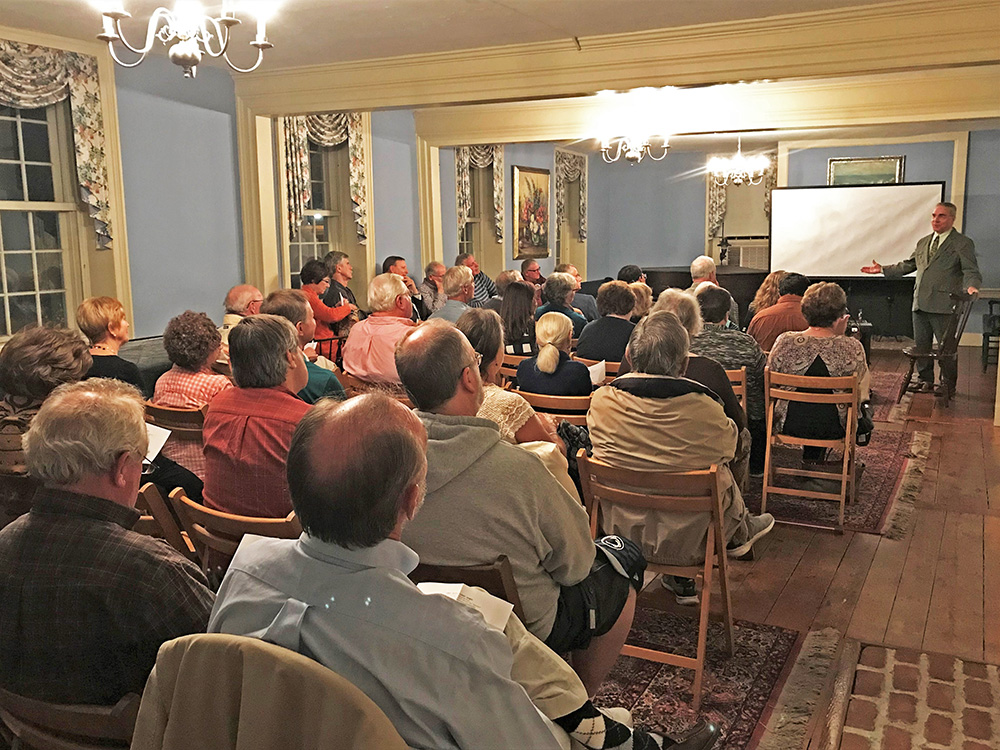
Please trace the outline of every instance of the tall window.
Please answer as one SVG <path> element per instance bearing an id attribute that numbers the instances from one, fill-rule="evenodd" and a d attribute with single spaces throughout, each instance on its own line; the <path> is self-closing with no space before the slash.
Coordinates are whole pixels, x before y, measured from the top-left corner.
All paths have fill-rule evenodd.
<path id="1" fill-rule="evenodd" d="M 0 317 L 0 336 L 7 336 L 30 324 L 68 325 L 67 310 L 78 300 L 68 279 L 75 277 L 68 253 L 75 245 L 73 237 L 79 212 L 72 195 L 72 161 L 69 138 L 68 113 L 65 102 L 41 109 L 16 109 L 0 106 L 0 261 L 0 298 L 3 302 Z"/>
<path id="2" fill-rule="evenodd" d="M 493 196 L 493 166 L 481 168 L 470 166 L 470 190 L 471 206 L 465 227 L 459 238 L 459 253 L 472 253 L 481 260 L 490 243 L 495 243 Z"/>

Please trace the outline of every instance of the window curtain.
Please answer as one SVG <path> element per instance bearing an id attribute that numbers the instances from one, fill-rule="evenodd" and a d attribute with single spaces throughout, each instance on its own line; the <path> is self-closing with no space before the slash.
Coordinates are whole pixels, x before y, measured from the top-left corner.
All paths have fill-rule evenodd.
<path id="1" fill-rule="evenodd" d="M 88 213 L 94 221 L 98 248 L 111 248 L 113 238 L 110 217 L 108 179 L 97 60 L 93 56 L 0 39 L 0 104 L 16 108 L 40 108 L 52 105 L 68 98 L 70 102 L 77 180 L 82 201 L 88 206 Z"/>
<path id="2" fill-rule="evenodd" d="M 707 175 L 708 185 L 708 223 L 709 237 L 717 237 L 722 226 L 726 211 L 726 185 L 719 186 L 711 175 Z M 777 154 L 773 152 L 766 154 L 770 160 L 770 166 L 764 174 L 765 193 L 764 198 L 764 214 L 770 220 L 771 212 L 771 198 L 772 190 L 776 187 L 777 177 Z"/>
<path id="3" fill-rule="evenodd" d="M 483 168 L 493 165 L 493 201 L 496 241 L 502 244 L 504 236 L 505 193 L 504 188 L 504 149 L 502 145 L 486 145 L 482 146 L 466 146 L 456 148 L 456 184 L 458 227 L 459 237 L 464 231 L 471 208 L 471 194 L 470 167 Z"/>
<path id="4" fill-rule="evenodd" d="M 579 222 L 578 233 L 580 240 L 587 240 L 587 187 L 588 161 L 586 156 L 573 152 L 556 149 L 555 153 L 556 175 L 556 226 L 558 230 L 566 213 L 566 204 L 567 184 L 576 181 L 580 182 L 579 207 Z"/>
<path id="5" fill-rule="evenodd" d="M 365 177 L 365 145 L 360 112 L 344 113 L 330 113 L 282 118 L 285 144 L 285 161 L 289 227 L 292 237 L 297 236 L 301 222 L 309 203 L 311 194 L 310 177 L 309 142 L 325 147 L 333 147 L 347 141 L 350 164 L 349 172 L 350 196 L 353 203 L 354 215 L 359 241 L 366 244 L 367 210 L 367 189 Z"/>

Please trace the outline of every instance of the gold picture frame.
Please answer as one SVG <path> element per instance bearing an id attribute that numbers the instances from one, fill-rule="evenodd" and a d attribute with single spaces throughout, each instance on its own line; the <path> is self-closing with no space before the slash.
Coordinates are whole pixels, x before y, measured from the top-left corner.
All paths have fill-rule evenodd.
<path id="1" fill-rule="evenodd" d="M 896 156 L 868 157 L 840 157 L 828 159 L 828 173 L 827 182 L 828 186 L 898 184 L 903 183 L 905 160 L 904 154 Z"/>
<path id="2" fill-rule="evenodd" d="M 548 258 L 550 254 L 549 241 L 550 237 L 551 171 L 546 169 L 513 166 L 513 256 L 514 260 Z"/>

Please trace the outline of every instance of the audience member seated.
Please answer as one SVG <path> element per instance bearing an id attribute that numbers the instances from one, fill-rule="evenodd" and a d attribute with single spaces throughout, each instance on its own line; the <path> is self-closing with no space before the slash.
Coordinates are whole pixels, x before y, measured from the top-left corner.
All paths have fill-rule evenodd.
<path id="1" fill-rule="evenodd" d="M 338 344 L 336 337 L 341 323 L 351 316 L 355 309 L 348 303 L 333 307 L 328 306 L 324 300 L 331 283 L 326 263 L 314 258 L 303 265 L 299 274 L 301 288 L 313 313 L 315 328 L 315 337 L 318 341 L 317 352 L 333 361 L 337 355 Z"/>
<path id="2" fill-rule="evenodd" d="M 205 629 L 214 598 L 200 569 L 161 541 L 129 530 L 141 516 L 134 508 L 142 476 L 147 437 L 142 398 L 133 387 L 111 380 L 97 379 L 60 386 L 44 401 L 24 440 L 28 471 L 45 485 L 35 494 L 32 509 L 0 532 L 0 685 L 13 693 L 54 703 L 113 705 L 127 693 L 141 693 L 162 642 Z"/>
<path id="3" fill-rule="evenodd" d="M 222 339 L 222 361 L 228 361 L 228 339 L 229 331 L 245 317 L 257 314 L 263 301 L 263 294 L 255 287 L 248 284 L 241 284 L 230 289 L 225 298 L 223 324 L 219 329 Z"/>
<path id="4" fill-rule="evenodd" d="M 782 279 L 789 274 L 783 270 L 776 270 L 768 274 L 762 282 L 749 306 L 749 313 L 751 318 L 760 312 L 777 303 L 780 295 L 779 289 L 779 285 Z"/>
<path id="5" fill-rule="evenodd" d="M 821 282 L 809 286 L 802 299 L 801 310 L 809 326 L 802 332 L 785 332 L 778 336 L 769 358 L 769 367 L 776 372 L 797 375 L 835 377 L 857 375 L 859 379 L 859 405 L 870 398 L 870 376 L 863 347 L 859 340 L 844 335 L 849 318 L 846 295 L 836 283 Z M 822 439 L 836 439 L 844 436 L 847 405 L 793 403 L 779 400 L 775 407 L 775 430 L 792 436 Z M 820 461 L 825 457 L 826 448 L 803 446 L 803 458 L 807 461 Z"/>
<path id="6" fill-rule="evenodd" d="M 641 282 L 645 283 L 646 279 L 646 275 L 640 267 L 636 265 L 624 265 L 619 271 L 617 275 L 617 280 L 623 281 L 627 284 L 631 284 L 635 282 Z"/>
<path id="7" fill-rule="evenodd" d="M 695 294 L 702 283 L 709 282 L 713 285 L 719 286 L 715 261 L 711 257 L 703 255 L 697 258 L 691 263 L 690 270 L 692 278 L 692 284 L 687 290 L 690 294 Z M 740 325 L 738 304 L 733 298 L 729 313 L 728 327 L 739 329 Z"/>
<path id="8" fill-rule="evenodd" d="M 587 322 L 586 318 L 572 307 L 575 294 L 574 289 L 576 283 L 571 275 L 563 273 L 553 273 L 548 277 L 543 288 L 542 293 L 546 302 L 535 310 L 535 317 L 536 321 L 548 313 L 558 313 L 567 317 L 572 323 L 572 338 L 578 338 Z"/>
<path id="9" fill-rule="evenodd" d="M 475 293 L 473 272 L 465 264 L 449 268 L 444 277 L 443 286 L 447 298 L 447 302 L 442 308 L 432 315 L 430 319 L 442 319 L 454 324 L 469 307 Z"/>
<path id="10" fill-rule="evenodd" d="M 531 356 L 537 352 L 534 314 L 535 306 L 534 302 L 535 290 L 528 281 L 512 282 L 507 289 L 501 305 L 500 314 L 504 329 L 505 353 L 517 356 Z"/>
<path id="11" fill-rule="evenodd" d="M 425 276 L 418 288 L 424 301 L 425 308 L 431 315 L 444 307 L 448 298 L 444 291 L 443 281 L 446 270 L 444 264 L 438 261 L 432 261 L 425 269 Z"/>
<path id="12" fill-rule="evenodd" d="M 83 300 L 76 311 L 77 325 L 91 343 L 90 350 L 92 365 L 84 378 L 111 378 L 123 381 L 143 390 L 143 386 L 138 367 L 133 363 L 117 355 L 120 348 L 130 340 L 129 327 L 124 308 L 118 300 L 110 297 L 94 297 Z"/>
<path id="13" fill-rule="evenodd" d="M 392 384 L 399 384 L 394 357 L 395 345 L 413 326 L 411 296 L 400 276 L 392 273 L 384 273 L 373 278 L 368 289 L 369 316 L 353 326 L 344 346 L 343 355 L 344 370 L 365 381 Z"/>
<path id="14" fill-rule="evenodd" d="M 802 302 L 803 296 L 810 285 L 810 281 L 806 276 L 796 273 L 787 273 L 779 283 L 778 291 L 780 295 L 774 304 L 757 312 L 751 321 L 747 331 L 758 343 L 763 351 L 770 351 L 781 333 L 803 331 L 809 326 L 802 312 Z"/>
<path id="15" fill-rule="evenodd" d="M 76 333 L 65 329 L 31 326 L 22 329 L 9 338 L 0 351 L 0 388 L 2 392 L 0 403 L 0 430 L 6 435 L 23 435 L 46 398 L 59 385 L 79 381 L 91 367 L 91 356 L 83 339 Z M 0 474 L 26 475 L 23 449 L 4 450 L 0 457 Z"/>
<path id="16" fill-rule="evenodd" d="M 702 332 L 691 339 L 690 350 L 699 355 L 713 359 L 729 371 L 746 367 L 745 409 L 751 436 L 750 471 L 755 474 L 763 473 L 766 442 L 766 425 L 764 383 L 764 369 L 766 365 L 766 356 L 753 338 L 747 334 L 726 326 L 732 298 L 726 290 L 713 284 L 701 289 L 696 296 L 699 303 L 704 323 Z"/>
<path id="17" fill-rule="evenodd" d="M 293 431 L 310 406 L 295 395 L 307 385 L 308 373 L 294 328 L 285 318 L 261 314 L 243 320 L 230 333 L 230 358 L 236 387 L 221 392 L 210 403 L 203 430 L 206 471 L 204 501 L 208 507 L 234 514 L 259 517 L 284 517 L 292 510 L 285 473 L 285 462 Z"/>
<path id="18" fill-rule="evenodd" d="M 151 401 L 155 405 L 180 409 L 198 409 L 211 402 L 217 394 L 233 386 L 228 377 L 210 370 L 211 364 L 218 359 L 221 346 L 221 335 L 206 314 L 187 311 L 170 320 L 163 334 L 163 345 L 172 364 L 172 368 L 158 378 Z M 204 482 L 205 464 L 202 439 L 195 437 L 170 436 L 160 454 L 187 469 Z"/>
<path id="19" fill-rule="evenodd" d="M 495 280 L 497 291 L 497 296 L 489 299 L 483 307 L 487 309 L 491 309 L 499 313 L 501 308 L 503 297 L 508 287 L 516 281 L 524 281 L 519 271 L 515 270 L 505 270 L 500 273 Z"/>
<path id="20" fill-rule="evenodd" d="M 587 419 L 595 457 L 619 468 L 638 470 L 695 471 L 718 465 L 726 536 L 730 555 L 736 557 L 746 554 L 753 544 L 773 528 L 774 518 L 768 514 L 753 516 L 747 510 L 729 467 L 738 447 L 739 428 L 726 416 L 718 395 L 702 385 L 684 377 L 688 353 L 688 334 L 676 316 L 668 312 L 653 312 L 637 325 L 628 345 L 634 373 L 620 377 L 595 392 Z M 651 512 L 602 505 L 604 531 L 642 541 L 643 551 L 648 558 L 662 564 L 691 565 L 703 563 L 708 521 L 706 514 Z M 666 576 L 663 583 L 674 592 L 680 604 L 698 601 L 693 580 Z"/>
<path id="21" fill-rule="evenodd" d="M 628 285 L 620 281 L 609 281 L 599 287 L 596 305 L 602 317 L 587 324 L 580 335 L 575 356 L 583 359 L 598 360 L 605 360 L 609 362 L 621 362 L 630 336 L 635 326 L 630 320 L 632 311 L 635 305 L 635 298 Z"/>
<path id="22" fill-rule="evenodd" d="M 533 286 L 534 294 L 534 307 L 536 308 L 542 304 L 542 291 L 546 278 L 541 274 L 539 265 L 536 260 L 530 258 L 523 261 L 521 265 L 521 273 L 524 280 Z"/>
<path id="23" fill-rule="evenodd" d="M 580 292 L 583 280 L 576 267 L 571 264 L 564 263 L 556 266 L 555 272 L 569 274 L 574 280 L 574 291 L 573 306 L 577 310 L 585 317 L 588 322 L 598 319 L 599 315 L 596 300 L 593 296 L 586 294 Z"/>
<path id="24" fill-rule="evenodd" d="M 591 696 L 595 694 L 614 662 L 628 632 L 634 612 L 635 593 L 627 578 L 618 574 L 597 551 L 590 537 L 588 516 L 580 503 L 572 498 L 534 456 L 501 440 L 496 423 L 475 417 L 484 399 L 478 356 L 464 336 L 452 326 L 434 321 L 405 336 L 397 350 L 397 365 L 404 384 L 428 433 L 426 497 L 421 513 L 403 532 L 402 540 L 431 564 L 470 565 L 492 562 L 500 553 L 509 556 L 529 631 L 558 653 L 573 652 L 573 664 Z"/>
<path id="25" fill-rule="evenodd" d="M 653 303 L 652 294 L 652 290 L 648 285 L 643 282 L 633 282 L 628 285 L 634 297 L 634 305 L 630 319 L 632 323 L 637 323 L 649 313 Z"/>
<path id="26" fill-rule="evenodd" d="M 497 288 L 492 279 L 480 270 L 480 266 L 472 253 L 460 253 L 456 258 L 455 266 L 467 266 L 473 274 L 474 284 L 474 297 L 469 305 L 473 307 L 483 307 L 489 299 L 496 297 L 498 293 Z"/>
<path id="27" fill-rule="evenodd" d="M 520 363 L 517 372 L 518 389 L 540 394 L 562 396 L 583 396 L 591 394 L 592 386 L 589 370 L 585 364 L 570 359 L 572 324 L 567 316 L 555 312 L 547 313 L 537 320 L 535 326 L 538 354 Z"/>
<path id="28" fill-rule="evenodd" d="M 413 279 L 409 277 L 407 263 L 405 259 L 400 256 L 389 256 L 383 261 L 382 268 L 383 273 L 392 273 L 399 277 L 403 282 L 411 297 L 412 306 L 411 319 L 415 322 L 425 319 L 430 315 L 423 298 Z"/>
<path id="29" fill-rule="evenodd" d="M 272 292 L 261 307 L 261 313 L 276 315 L 285 318 L 295 327 L 300 349 L 304 348 L 313 338 L 318 327 L 309 301 L 302 291 L 289 289 Z M 320 366 L 306 358 L 303 351 L 308 377 L 307 385 L 296 395 L 308 404 L 313 404 L 323 398 L 331 397 L 340 400 L 346 399 L 346 392 L 333 372 Z"/>
<path id="30" fill-rule="evenodd" d="M 425 428 L 411 411 L 383 395 L 367 393 L 342 404 L 326 402 L 313 409 L 296 431 L 288 458 L 292 502 L 305 531 L 297 541 L 245 536 L 222 584 L 208 631 L 261 637 L 308 656 L 350 680 L 379 706 L 410 747 L 476 749 L 486 746 L 510 748 L 558 748 L 549 720 L 589 748 L 627 748 L 658 750 L 662 740 L 637 729 L 633 731 L 596 711 L 583 685 L 567 663 L 525 631 L 516 617 L 510 616 L 503 632 L 488 625 L 475 609 L 445 597 L 423 595 L 407 578 L 419 562 L 416 553 L 399 540 L 406 526 L 421 510 L 427 471 Z M 703 724 L 679 747 L 707 749 L 715 741 L 716 729 Z"/>

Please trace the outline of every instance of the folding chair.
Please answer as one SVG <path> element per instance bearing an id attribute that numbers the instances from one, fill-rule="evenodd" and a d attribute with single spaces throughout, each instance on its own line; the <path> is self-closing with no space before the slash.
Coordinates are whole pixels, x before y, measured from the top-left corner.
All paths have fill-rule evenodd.
<path id="1" fill-rule="evenodd" d="M 743 366 L 737 370 L 727 370 L 725 371 L 734 392 L 742 406 L 746 409 L 746 366 Z"/>
<path id="2" fill-rule="evenodd" d="M 565 420 L 575 425 L 586 426 L 587 422 L 587 415 L 591 401 L 591 396 L 555 396 L 539 394 L 526 391 L 518 390 L 517 392 L 533 407 L 536 412 L 549 414 L 560 420 Z"/>
<path id="3" fill-rule="evenodd" d="M 839 530 L 843 531 L 846 502 L 853 501 L 855 494 L 855 472 L 858 388 L 858 379 L 856 375 L 840 377 L 820 377 L 792 375 L 774 372 L 765 367 L 766 422 L 767 436 L 761 510 L 765 512 L 769 493 L 840 502 Z M 801 403 L 846 405 L 847 417 L 844 436 L 836 439 L 821 439 L 797 437 L 776 433 L 774 428 L 775 406 L 781 400 Z M 777 446 L 810 446 L 839 449 L 843 452 L 841 472 L 832 472 L 778 467 L 774 466 L 772 449 Z M 776 475 L 795 476 L 839 481 L 841 490 L 837 493 L 775 486 Z"/>
<path id="4" fill-rule="evenodd" d="M 170 430 L 175 436 L 186 439 L 202 439 L 204 420 L 208 409 L 207 405 L 196 409 L 174 408 L 154 404 L 147 401 L 145 405 L 145 422 Z"/>
<path id="5" fill-rule="evenodd" d="M 692 709 L 696 712 L 700 709 L 714 566 L 718 566 L 727 652 L 731 656 L 735 650 L 728 575 L 721 489 L 717 466 L 713 465 L 708 470 L 676 473 L 664 471 L 643 471 L 620 469 L 589 456 L 581 448 L 577 459 L 585 503 L 590 517 L 592 534 L 596 539 L 601 502 L 639 510 L 663 512 L 700 512 L 710 515 L 703 565 L 677 566 L 648 562 L 647 569 L 656 573 L 702 579 L 696 657 L 628 645 L 623 646 L 621 654 L 695 670 Z"/>
<path id="6" fill-rule="evenodd" d="M 140 488 L 135 509 L 145 512 L 132 529 L 137 532 L 164 539 L 175 549 L 190 560 L 198 562 L 198 557 L 190 538 L 182 531 L 177 519 L 155 485 L 147 482 Z"/>
<path id="7" fill-rule="evenodd" d="M 605 361 L 605 375 L 606 375 L 604 383 L 607 384 L 614 380 L 617 376 L 622 362 L 615 362 Z M 593 360 L 576 357 L 574 357 L 575 360 L 583 363 L 589 367 L 599 363 L 601 360 Z"/>
<path id="8" fill-rule="evenodd" d="M 491 594 L 512 604 L 514 613 L 523 623 L 524 614 L 511 567 L 507 555 L 501 555 L 491 564 L 468 566 L 450 566 L 421 563 L 408 575 L 414 583 L 430 582 L 447 583 L 460 583 L 481 588 Z"/>
<path id="9" fill-rule="evenodd" d="M 133 693 L 127 694 L 113 706 L 102 706 L 78 704 L 55 704 L 24 697 L 0 688 L 0 719 L 18 741 L 13 746 L 41 750 L 109 750 L 113 748 L 126 748 L 130 746 L 141 697 Z"/>
<path id="10" fill-rule="evenodd" d="M 524 356 L 504 354 L 500 370 L 500 376 L 506 383 L 510 383 L 516 380 L 517 370 L 521 362 L 531 358 L 530 356 Z"/>

